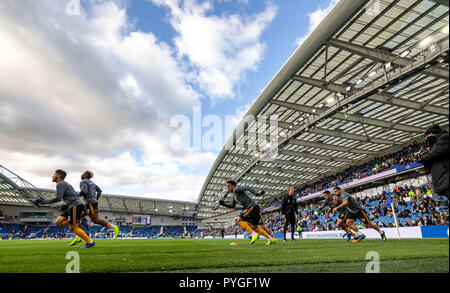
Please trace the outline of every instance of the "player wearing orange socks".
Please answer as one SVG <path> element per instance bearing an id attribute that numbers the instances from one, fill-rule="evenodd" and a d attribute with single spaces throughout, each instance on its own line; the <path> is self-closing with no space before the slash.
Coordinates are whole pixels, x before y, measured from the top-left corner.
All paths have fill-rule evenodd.
<path id="1" fill-rule="evenodd" d="M 64 181 L 67 174 L 65 171 L 59 169 L 54 172 L 54 174 L 52 178 L 53 182 L 57 183 L 56 188 L 56 193 L 55 198 L 48 200 L 37 199 L 34 203 L 38 208 L 42 204 L 49 204 L 63 201 L 65 206 L 67 207 L 60 216 L 56 219 L 55 224 L 58 226 L 69 226 L 70 231 L 71 231 L 85 241 L 87 245 L 82 248 L 89 248 L 95 245 L 95 242 L 80 228 L 80 221 L 82 217 L 86 215 L 84 206 L 78 198 L 78 195 L 70 184 Z"/>
<path id="2" fill-rule="evenodd" d="M 226 204 L 224 200 L 222 200 L 218 203 L 221 205 L 230 208 L 235 209 L 237 203 L 241 204 L 244 210 L 239 217 L 236 224 L 248 232 L 251 238 L 251 244 L 253 244 L 259 239 L 259 235 L 265 236 L 268 240 L 267 246 L 273 244 L 277 241 L 272 237 L 260 226 L 264 224 L 262 216 L 260 212 L 260 206 L 245 192 L 247 191 L 251 193 L 256 196 L 260 196 L 264 194 L 264 192 L 258 193 L 252 188 L 248 186 L 236 186 L 236 182 L 232 180 L 227 182 L 227 189 L 229 193 L 233 193 L 233 200 L 231 204 Z"/>

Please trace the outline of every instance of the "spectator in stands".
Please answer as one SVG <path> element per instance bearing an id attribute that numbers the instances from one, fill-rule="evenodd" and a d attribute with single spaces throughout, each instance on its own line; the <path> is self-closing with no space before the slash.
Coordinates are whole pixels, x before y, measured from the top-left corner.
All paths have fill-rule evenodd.
<path id="1" fill-rule="evenodd" d="M 439 225 L 446 225 L 447 218 L 445 217 L 444 212 L 441 212 L 439 215 L 439 219 L 440 221 Z"/>
<path id="2" fill-rule="evenodd" d="M 416 222 L 418 227 L 419 226 L 424 226 L 424 222 L 422 218 L 419 216 L 418 215 Z"/>
<path id="3" fill-rule="evenodd" d="M 296 190 L 296 193 L 300 198 L 309 194 L 331 188 L 335 185 L 340 185 L 344 183 L 348 183 L 356 179 L 363 178 L 377 173 L 396 168 L 401 165 L 411 164 L 419 158 L 419 151 L 424 148 L 425 144 L 420 144 L 414 141 L 411 145 L 393 154 L 382 157 L 376 158 L 359 166 L 352 166 L 345 170 L 335 175 L 320 179 L 316 183 L 308 185 Z M 263 206 L 263 209 L 269 207 L 274 207 L 280 204 L 282 198 L 278 197 Z M 403 193 L 405 190 L 400 185 L 398 188 L 399 192 L 397 193 Z M 408 190 L 406 193 L 410 192 L 407 186 Z"/>
<path id="4" fill-rule="evenodd" d="M 427 144 L 430 149 L 429 153 L 425 154 L 419 158 L 418 162 L 424 164 L 425 168 L 432 176 L 432 184 L 435 192 L 440 195 L 448 197 L 449 193 L 449 161 L 448 157 L 449 153 L 449 137 L 448 132 L 444 131 L 437 125 L 433 125 L 426 130 L 425 137 Z"/>
<path id="5" fill-rule="evenodd" d="M 425 215 L 423 220 L 424 226 L 428 226 L 432 225 L 432 223 L 430 219 L 429 220 L 428 216 Z"/>

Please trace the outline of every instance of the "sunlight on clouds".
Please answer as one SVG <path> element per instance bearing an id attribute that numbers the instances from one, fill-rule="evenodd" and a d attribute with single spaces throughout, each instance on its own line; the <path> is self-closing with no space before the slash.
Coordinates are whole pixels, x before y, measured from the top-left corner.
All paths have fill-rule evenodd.
<path id="1" fill-rule="evenodd" d="M 174 199 L 197 197 L 205 177 L 196 173 L 205 173 L 214 160 L 213 154 L 196 152 L 190 149 L 179 152 L 171 151 L 168 139 L 172 130 L 169 125 L 170 116 L 181 113 L 189 113 L 197 102 L 199 95 L 185 78 L 190 75 L 176 57 L 170 46 L 159 40 L 151 33 L 137 32 L 128 18 L 126 8 L 111 1 L 89 1 L 89 11 L 82 10 L 80 16 L 70 17 L 64 14 L 64 2 L 47 0 L 27 2 L 10 0 L 0 1 L 0 76 L 0 97 L 2 105 L 0 113 L 0 153 L 1 163 L 39 187 L 54 188 L 50 177 L 55 169 L 62 168 L 69 172 L 68 180 L 77 188 L 81 170 L 93 169 L 96 180 L 106 192 L 113 193 L 119 192 L 131 195 L 161 196 L 178 194 Z M 135 149 L 141 153 L 142 160 L 137 160 L 130 152 Z M 189 174 L 183 170 L 193 170 Z"/>
<path id="2" fill-rule="evenodd" d="M 218 16 L 213 14 L 214 10 L 213 2 L 190 0 L 183 1 L 171 0 L 150 0 L 156 5 L 166 7 L 170 10 L 170 23 L 177 33 L 174 41 L 176 45 L 179 59 L 185 58 L 197 73 L 196 82 L 213 98 L 234 98 L 234 90 L 248 71 L 256 69 L 263 56 L 265 49 L 265 44 L 261 42 L 262 34 L 272 22 L 277 13 L 277 7 L 269 1 L 264 11 L 253 15 L 239 15 L 235 14 Z"/>

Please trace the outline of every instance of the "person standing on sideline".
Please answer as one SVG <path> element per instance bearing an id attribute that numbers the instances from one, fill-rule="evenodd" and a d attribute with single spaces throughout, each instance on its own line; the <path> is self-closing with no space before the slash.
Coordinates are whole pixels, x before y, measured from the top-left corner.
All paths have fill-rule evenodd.
<path id="1" fill-rule="evenodd" d="M 298 208 L 297 201 L 294 195 L 295 191 L 294 187 L 290 187 L 288 191 L 288 194 L 283 197 L 281 207 L 282 217 L 285 221 L 283 229 L 284 237 L 284 242 L 287 242 L 286 238 L 287 228 L 290 223 L 291 227 L 291 238 L 295 243 L 296 216 L 298 213 Z"/>

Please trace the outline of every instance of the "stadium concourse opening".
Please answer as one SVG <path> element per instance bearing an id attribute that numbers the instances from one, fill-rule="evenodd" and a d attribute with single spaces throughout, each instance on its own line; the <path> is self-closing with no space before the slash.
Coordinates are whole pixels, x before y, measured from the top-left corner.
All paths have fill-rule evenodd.
<path id="1" fill-rule="evenodd" d="M 244 117 L 218 155 L 202 186 L 197 203 L 103 194 L 98 200 L 99 215 L 121 228 L 117 237 L 103 227 L 89 224 L 90 233 L 102 250 L 83 252 L 91 260 L 82 264 L 81 272 L 215 272 L 219 273 L 324 272 L 367 272 L 367 256 L 374 251 L 380 261 L 379 272 L 448 272 L 449 261 L 448 220 L 448 197 L 435 192 L 429 172 L 419 159 L 433 151 L 424 135 L 427 128 L 438 124 L 444 133 L 449 131 L 449 1 L 431 0 L 392 0 L 380 1 L 356 0 L 340 0 L 284 64 L 248 110 L 247 115 L 258 118 L 250 123 Z M 0 272 L 62 272 L 67 261 L 54 255 L 65 255 L 72 236 L 66 228 L 53 225 L 60 207 L 53 205 L 38 209 L 33 204 L 37 200 L 54 198 L 55 191 L 36 187 L 10 170 L 0 165 Z M 234 183 L 256 193 L 255 202 L 247 211 L 251 213 L 257 205 L 263 221 L 247 225 L 235 220 L 242 213 L 223 206 L 230 200 L 227 196 Z M 357 234 L 350 237 L 353 230 L 346 223 L 348 215 L 332 209 L 321 209 L 325 191 L 338 192 L 333 187 L 339 187 L 365 212 L 356 218 Z M 293 241 L 262 243 L 254 231 L 271 231 L 276 239 L 284 239 L 285 219 L 281 213 L 283 198 L 292 186 L 298 209 L 295 231 Z M 259 135 L 258 122 L 274 116 L 278 117 L 277 127 L 265 129 L 264 136 Z M 382 230 L 365 229 L 367 222 L 373 223 Z M 263 148 L 248 147 L 250 141 Z M 335 210 L 342 203 L 335 199 Z M 39 239 L 43 241 L 21 241 L 25 239 Z"/>

